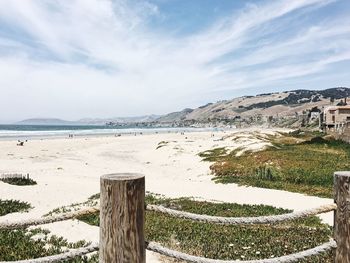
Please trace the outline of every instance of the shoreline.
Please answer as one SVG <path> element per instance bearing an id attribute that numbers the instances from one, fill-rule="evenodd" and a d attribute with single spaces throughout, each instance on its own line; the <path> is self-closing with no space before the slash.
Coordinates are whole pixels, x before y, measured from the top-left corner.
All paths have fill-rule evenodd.
<path id="1" fill-rule="evenodd" d="M 19 132 L 31 132 L 44 133 L 42 134 L 20 134 L 3 135 L 1 132 L 8 131 L 0 129 L 0 137 L 0 141 L 19 140 L 42 140 L 68 138 L 69 135 L 73 135 L 73 137 L 78 138 L 82 138 L 86 137 L 90 138 L 107 136 L 108 137 L 129 136 L 155 134 L 179 133 L 183 132 L 190 133 L 203 132 L 234 131 L 238 128 L 199 128 L 187 127 L 179 128 L 176 127 L 172 128 L 133 128 L 117 129 L 113 129 L 105 128 L 107 129 L 85 130 L 84 129 L 78 130 L 70 130 L 42 131 L 22 131 L 8 130 L 14 133 Z M 102 131 L 97 133 L 96 130 Z M 45 132 L 50 134 L 44 134 Z"/>

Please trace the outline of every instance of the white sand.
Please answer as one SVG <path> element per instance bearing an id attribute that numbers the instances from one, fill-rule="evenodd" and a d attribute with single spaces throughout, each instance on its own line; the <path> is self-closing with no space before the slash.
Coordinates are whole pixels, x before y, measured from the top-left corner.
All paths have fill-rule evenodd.
<path id="1" fill-rule="evenodd" d="M 8 215 L 0 219 L 38 217 L 58 207 L 86 201 L 89 196 L 99 192 L 99 177 L 104 174 L 122 172 L 136 172 L 146 174 L 146 190 L 155 193 L 162 194 L 168 197 L 179 197 L 186 196 L 218 201 L 233 202 L 244 204 L 263 204 L 295 210 L 302 210 L 334 202 L 330 199 L 311 197 L 300 194 L 282 191 L 249 187 L 241 187 L 234 184 L 214 184 L 209 168 L 210 163 L 201 161 L 198 152 L 220 147 L 228 147 L 232 149 L 239 147 L 243 147 L 254 150 L 264 147 L 267 143 L 253 136 L 256 132 L 251 129 L 234 131 L 236 140 L 227 136 L 232 133 L 215 132 L 213 138 L 210 132 L 190 133 L 183 135 L 174 133 L 115 137 L 111 136 L 65 139 L 61 138 L 40 140 L 31 140 L 22 147 L 16 145 L 16 141 L 0 141 L 0 174 L 7 173 L 29 173 L 31 177 L 37 181 L 39 185 L 20 187 L 7 184 L 0 182 L 0 199 L 16 199 L 30 202 L 35 208 L 26 213 Z M 98 241 L 99 228 L 77 221 L 69 220 L 44 226 L 55 234 L 64 237 L 73 242 L 82 239 L 90 241 Z M 332 224 L 333 217 L 331 212 L 320 217 L 327 223 Z M 148 253 L 147 262 L 159 262 L 154 254 Z M 169 142 L 163 147 L 156 149 L 160 141 Z M 273 133 L 272 130 L 259 131 L 263 133 Z"/>

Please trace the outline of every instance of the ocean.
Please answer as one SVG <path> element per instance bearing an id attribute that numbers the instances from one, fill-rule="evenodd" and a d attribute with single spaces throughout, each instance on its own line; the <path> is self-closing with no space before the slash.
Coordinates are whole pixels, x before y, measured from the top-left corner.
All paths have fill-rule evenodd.
<path id="1" fill-rule="evenodd" d="M 0 125 L 0 139 L 28 139 L 37 138 L 62 137 L 67 137 L 70 135 L 77 136 L 100 135 L 134 134 L 160 133 L 175 132 L 183 132 L 206 131 L 213 131 L 219 129 L 213 128 L 148 128 L 144 127 L 142 128 L 133 126 L 127 127 L 100 126 L 90 125 L 29 125 Z"/>

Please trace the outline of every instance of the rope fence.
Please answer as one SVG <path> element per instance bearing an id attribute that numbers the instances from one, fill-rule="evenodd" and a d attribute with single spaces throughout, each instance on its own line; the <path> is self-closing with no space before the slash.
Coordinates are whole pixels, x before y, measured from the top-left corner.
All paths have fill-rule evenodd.
<path id="1" fill-rule="evenodd" d="M 340 180 L 346 180 L 342 182 L 336 182 L 336 186 L 343 190 L 336 192 L 335 203 L 321 206 L 311 209 L 279 215 L 252 217 L 222 217 L 196 214 L 172 209 L 157 205 L 144 205 L 144 178 L 136 174 L 136 179 L 129 174 L 101 176 L 101 212 L 99 207 L 95 206 L 61 214 L 34 219 L 30 219 L 19 221 L 0 221 L 0 229 L 12 229 L 33 226 L 62 221 L 93 213 L 100 211 L 100 244 L 93 244 L 86 247 L 71 250 L 58 255 L 28 260 L 10 261 L 16 263 L 24 263 L 31 262 L 44 263 L 59 262 L 88 254 L 100 250 L 100 262 L 113 262 L 110 255 L 123 256 L 126 248 L 129 252 L 127 262 L 145 262 L 145 256 L 142 251 L 146 249 L 172 258 L 194 263 L 267 263 L 296 262 L 302 259 L 320 254 L 336 248 L 335 263 L 350 263 L 349 242 L 350 224 L 349 226 L 350 204 L 349 197 L 350 173 L 345 174 L 346 178 L 340 173 Z M 335 210 L 334 239 L 319 246 L 289 255 L 268 259 L 243 261 L 235 260 L 224 260 L 212 259 L 190 255 L 164 247 L 154 242 L 145 242 L 143 234 L 144 214 L 144 209 L 166 214 L 175 217 L 207 223 L 212 223 L 229 225 L 234 224 L 274 224 L 289 220 L 303 218 Z M 106 253 L 109 257 L 106 261 Z M 341 216 L 341 220 L 336 219 Z M 111 236 L 113 232 L 116 236 Z M 126 261 L 119 258 L 122 262 Z"/>
<path id="2" fill-rule="evenodd" d="M 237 260 L 222 260 L 212 259 L 195 256 L 190 255 L 177 251 L 166 248 L 156 243 L 152 242 L 148 243 L 147 248 L 149 250 L 175 259 L 182 260 L 193 263 L 279 263 L 284 262 L 282 263 L 296 262 L 299 260 L 318 255 L 322 253 L 326 252 L 332 249 L 336 248 L 336 243 L 334 240 L 330 240 L 330 241 L 314 248 L 293 254 L 280 257 L 267 259 L 257 260 L 249 260 L 245 261 Z"/>
<path id="3" fill-rule="evenodd" d="M 330 204 L 306 210 L 286 214 L 266 216 L 252 217 L 222 217 L 197 214 L 176 210 L 157 205 L 147 205 L 146 210 L 163 213 L 171 216 L 200 222 L 222 224 L 228 225 L 247 224 L 273 224 L 296 219 L 302 218 L 332 211 L 337 208 L 337 204 Z M 29 219 L 18 221 L 8 221 L 0 222 L 0 229 L 13 229 L 40 225 L 73 219 L 81 216 L 95 213 L 100 211 L 100 208 L 96 206 L 82 209 L 62 214 L 34 219 Z"/>
<path id="4" fill-rule="evenodd" d="M 157 243 L 153 242 L 146 242 L 145 245 L 147 250 L 175 259 L 182 260 L 193 263 L 278 263 L 282 262 L 286 263 L 293 262 L 313 256 L 315 256 L 328 251 L 332 249 L 336 248 L 336 243 L 334 240 L 330 240 L 330 241 L 314 248 L 293 254 L 285 256 L 274 258 L 259 260 L 249 260 L 245 261 L 237 260 L 222 260 L 212 259 L 195 256 L 190 255 L 164 247 Z M 99 244 L 93 244 L 86 247 L 75 249 L 56 255 L 33 259 L 28 260 L 10 261 L 0 261 L 0 263 L 49 263 L 59 262 L 69 260 L 95 252 L 99 250 Z"/>
<path id="5" fill-rule="evenodd" d="M 27 260 L 11 261 L 0 261 L 0 263 L 29 263 L 27 262 L 34 263 L 51 263 L 64 261 L 69 260 L 76 258 L 80 256 L 83 256 L 90 253 L 95 252 L 99 250 L 99 245 L 97 244 L 93 244 L 86 247 L 79 248 L 77 249 L 73 249 L 67 252 L 65 252 L 61 254 L 50 256 L 39 258 Z"/>
<path id="6" fill-rule="evenodd" d="M 162 206 L 154 205 L 147 205 L 146 209 L 152 211 L 160 212 L 171 216 L 185 219 L 189 219 L 195 221 L 210 223 L 223 224 L 227 225 L 248 224 L 273 224 L 296 219 L 302 218 L 332 211 L 336 209 L 336 204 L 331 204 L 325 205 L 315 208 L 286 214 L 267 216 L 251 217 L 226 217 L 212 216 L 197 214 L 171 209 Z"/>
<path id="7" fill-rule="evenodd" d="M 0 222 L 0 229 L 13 229 L 26 227 L 30 226 L 34 226 L 63 221 L 75 218 L 81 216 L 94 213 L 99 211 L 99 207 L 89 207 L 91 208 L 87 208 L 62 214 L 45 217 L 34 219 L 29 219 L 17 221 L 11 221 L 7 220 L 3 222 Z"/>
<path id="8" fill-rule="evenodd" d="M 332 211 L 336 209 L 336 204 L 330 204 L 311 209 L 292 213 L 273 216 L 247 217 L 219 217 L 195 214 L 167 208 L 162 206 L 154 205 L 147 205 L 146 210 L 164 213 L 171 216 L 203 222 L 209 223 L 228 224 L 267 224 L 278 223 L 289 220 L 293 220 Z M 282 257 L 263 260 L 252 260 L 246 261 L 209 259 L 190 255 L 164 247 L 154 242 L 146 242 L 146 249 L 175 259 L 196 263 L 228 263 L 235 262 L 258 263 L 291 262 L 295 262 L 300 259 L 320 254 L 336 247 L 336 241 L 332 240 L 322 245 L 305 251 Z M 31 219 L 12 222 L 0 222 L 0 229 L 12 229 L 30 226 L 34 226 L 62 221 L 93 213 L 100 211 L 100 207 L 91 207 L 61 214 L 35 219 Z M 87 247 L 76 249 L 57 255 L 29 260 L 31 262 L 39 263 L 48 262 L 46 263 L 58 262 L 74 258 L 98 251 L 98 244 L 94 244 Z M 18 261 L 10 261 L 14 263 L 25 263 L 30 262 L 27 260 L 22 260 Z"/>

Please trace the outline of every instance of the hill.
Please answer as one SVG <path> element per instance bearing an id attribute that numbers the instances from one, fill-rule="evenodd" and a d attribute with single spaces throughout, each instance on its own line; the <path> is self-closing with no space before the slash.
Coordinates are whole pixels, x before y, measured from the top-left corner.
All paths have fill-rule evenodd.
<path id="1" fill-rule="evenodd" d="M 31 118 L 33 119 L 28 119 L 17 122 L 16 124 L 21 125 L 74 125 L 78 124 L 76 122 L 68 121 L 60 119 L 54 118 Z"/>
<path id="2" fill-rule="evenodd" d="M 81 119 L 78 121 L 80 124 L 87 125 L 108 125 L 127 124 L 146 123 L 155 121 L 156 119 L 160 117 L 160 115 L 143 115 L 145 116 L 125 117 L 105 118 L 89 118 Z"/>
<path id="3" fill-rule="evenodd" d="M 75 121 L 70 121 L 54 118 L 35 118 L 23 120 L 15 124 L 22 125 L 102 125 L 125 124 L 146 123 L 154 121 L 161 116 L 157 115 L 146 115 L 144 116 L 128 117 L 102 118 L 88 118 L 82 119 Z"/>
<path id="4" fill-rule="evenodd" d="M 221 120 L 234 121 L 242 120 L 246 122 L 253 121 L 257 119 L 275 119 L 284 120 L 304 115 L 313 108 L 321 109 L 323 107 L 331 104 L 336 104 L 350 96 L 350 89 L 345 87 L 338 87 L 324 90 L 307 90 L 303 89 L 281 92 L 260 94 L 255 96 L 245 96 L 213 103 L 209 103 L 192 110 L 187 109 L 180 112 L 171 113 L 158 118 L 157 121 L 162 123 L 171 122 L 209 122 Z"/>
<path id="5" fill-rule="evenodd" d="M 74 121 L 69 121 L 51 118 L 41 119 L 40 118 L 24 120 L 16 124 L 39 125 L 99 125 L 122 126 L 134 125 L 151 127 L 168 126 L 206 126 L 210 125 L 219 126 L 218 124 L 229 125 L 233 124 L 237 126 L 259 125 L 268 124 L 286 127 L 298 127 L 306 123 L 309 124 L 310 114 L 311 111 L 320 112 L 324 106 L 333 105 L 340 103 L 345 103 L 350 96 L 350 88 L 341 87 L 322 90 L 306 90 L 304 89 L 280 92 L 259 94 L 255 96 L 244 96 L 227 100 L 219 101 L 215 103 L 208 103 L 195 109 L 187 108 L 181 111 L 175 112 L 160 116 L 158 115 L 150 115 L 131 117 L 101 118 L 87 118 Z M 316 126 L 316 121 L 312 124 Z"/>

